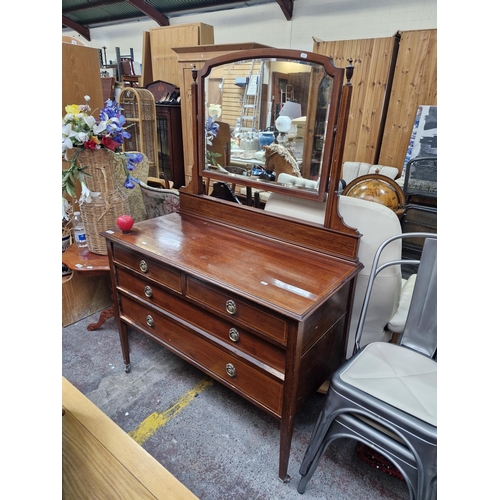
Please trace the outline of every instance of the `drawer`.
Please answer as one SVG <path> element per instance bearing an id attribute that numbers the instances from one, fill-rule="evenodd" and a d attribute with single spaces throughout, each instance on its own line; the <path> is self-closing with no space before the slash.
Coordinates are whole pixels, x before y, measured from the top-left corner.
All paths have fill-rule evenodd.
<path id="1" fill-rule="evenodd" d="M 117 268 L 117 284 L 120 291 L 125 290 L 155 305 L 185 321 L 214 336 L 230 346 L 230 349 L 236 349 L 275 369 L 284 374 L 285 364 L 285 353 L 283 349 L 251 333 L 230 321 L 226 320 L 208 312 L 178 296 L 167 291 L 157 284 Z"/>
<path id="2" fill-rule="evenodd" d="M 137 325 L 162 341 L 174 352 L 219 380 L 254 403 L 280 417 L 283 397 L 283 383 L 275 377 L 236 357 L 222 349 L 212 344 L 192 331 L 158 312 L 143 305 L 122 294 L 121 301 L 121 316 L 133 324 Z"/>
<path id="3" fill-rule="evenodd" d="M 264 334 L 273 338 L 286 346 L 287 338 L 287 323 L 284 318 L 258 308 L 252 304 L 234 296 L 230 292 L 219 289 L 188 276 L 186 286 L 186 296 L 209 307 L 226 318 L 232 318 L 237 321 Z"/>
<path id="4" fill-rule="evenodd" d="M 180 293 L 182 289 L 181 272 L 171 267 L 138 253 L 129 250 L 123 247 L 115 245 L 113 251 L 113 257 L 115 262 L 121 263 L 146 276 L 161 283 L 165 286 Z"/>

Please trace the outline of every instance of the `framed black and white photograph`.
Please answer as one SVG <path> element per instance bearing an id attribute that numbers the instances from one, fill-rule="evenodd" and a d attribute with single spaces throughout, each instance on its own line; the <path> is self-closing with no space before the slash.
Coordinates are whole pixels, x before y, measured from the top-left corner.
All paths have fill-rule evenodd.
<path id="1" fill-rule="evenodd" d="M 422 105 L 418 107 L 410 140 L 409 145 L 405 159 L 403 170 L 405 172 L 407 163 L 412 159 L 418 157 L 424 157 L 437 156 L 437 106 Z"/>

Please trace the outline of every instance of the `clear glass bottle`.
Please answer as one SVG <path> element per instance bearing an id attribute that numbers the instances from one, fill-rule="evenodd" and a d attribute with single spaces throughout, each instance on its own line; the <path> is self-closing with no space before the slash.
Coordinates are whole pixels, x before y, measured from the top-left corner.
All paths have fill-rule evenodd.
<path id="1" fill-rule="evenodd" d="M 87 240 L 84 226 L 81 214 L 80 212 L 74 212 L 73 217 L 73 226 L 74 236 L 75 242 L 79 248 L 87 247 Z"/>

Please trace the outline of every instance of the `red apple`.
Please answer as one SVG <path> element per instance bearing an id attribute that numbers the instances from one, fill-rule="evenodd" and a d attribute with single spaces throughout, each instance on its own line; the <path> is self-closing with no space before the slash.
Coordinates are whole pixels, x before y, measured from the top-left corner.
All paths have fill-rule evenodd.
<path id="1" fill-rule="evenodd" d="M 134 219 L 129 215 L 123 214 L 125 215 L 120 215 L 116 220 L 117 225 L 124 233 L 128 233 L 132 227 L 134 223 Z"/>

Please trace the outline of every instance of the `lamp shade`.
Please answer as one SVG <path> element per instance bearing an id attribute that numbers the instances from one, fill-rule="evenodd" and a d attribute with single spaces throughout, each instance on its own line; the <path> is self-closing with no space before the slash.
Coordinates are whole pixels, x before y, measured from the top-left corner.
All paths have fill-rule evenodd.
<path id="1" fill-rule="evenodd" d="M 290 101 L 286 101 L 282 108 L 280 112 L 280 116 L 286 116 L 293 120 L 293 119 L 298 118 L 302 116 L 301 107 L 302 106 L 298 103 Z"/>
<path id="2" fill-rule="evenodd" d="M 275 124 L 276 127 L 279 132 L 281 132 L 285 133 L 289 131 L 291 127 L 292 123 L 291 118 L 287 116 L 280 114 L 280 116 L 276 119 Z"/>

